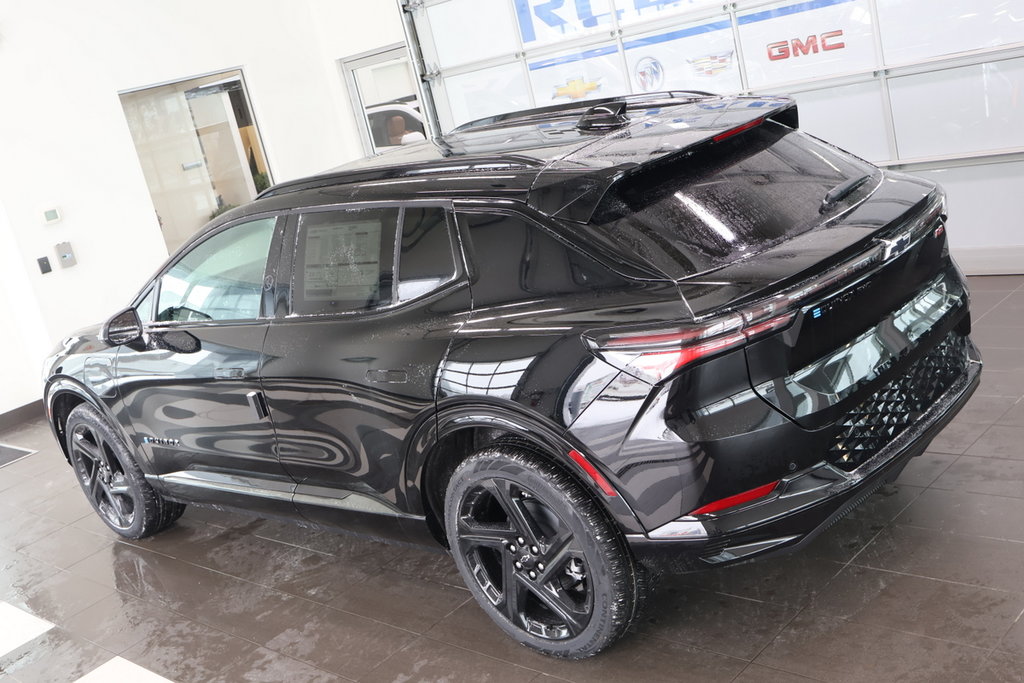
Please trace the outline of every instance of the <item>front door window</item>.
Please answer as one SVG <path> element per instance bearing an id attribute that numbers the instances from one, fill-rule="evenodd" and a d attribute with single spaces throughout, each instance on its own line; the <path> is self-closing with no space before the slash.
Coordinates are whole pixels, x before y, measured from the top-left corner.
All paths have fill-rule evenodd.
<path id="1" fill-rule="evenodd" d="M 234 226 L 207 239 L 192 249 L 161 277 L 157 321 L 254 320 L 259 317 L 267 258 L 276 223 L 276 218 L 267 218 Z"/>

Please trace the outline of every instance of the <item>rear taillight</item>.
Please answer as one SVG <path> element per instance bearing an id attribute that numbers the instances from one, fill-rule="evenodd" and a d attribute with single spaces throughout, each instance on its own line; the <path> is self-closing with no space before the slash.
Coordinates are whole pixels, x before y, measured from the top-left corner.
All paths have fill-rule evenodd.
<path id="1" fill-rule="evenodd" d="M 741 346 L 751 340 L 790 325 L 797 312 L 791 311 L 776 315 L 770 306 L 761 306 L 707 322 L 640 332 L 599 332 L 586 335 L 585 339 L 593 351 L 606 362 L 640 379 L 654 384 L 664 380 L 681 368 L 707 357 Z"/>

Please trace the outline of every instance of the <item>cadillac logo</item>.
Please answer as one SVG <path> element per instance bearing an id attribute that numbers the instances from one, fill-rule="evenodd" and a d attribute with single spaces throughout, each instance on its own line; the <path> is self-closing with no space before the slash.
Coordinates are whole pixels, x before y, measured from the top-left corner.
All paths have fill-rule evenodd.
<path id="1" fill-rule="evenodd" d="M 662 64 L 657 60 L 651 57 L 643 57 L 637 64 L 635 68 L 635 74 L 637 82 L 641 90 L 645 92 L 650 92 L 660 89 L 664 80 L 664 70 Z"/>
<path id="2" fill-rule="evenodd" d="M 731 67 L 733 62 L 733 51 L 729 51 L 724 53 L 707 55 L 691 60 L 687 60 L 693 69 L 695 74 L 700 77 L 713 77 L 725 71 Z"/>

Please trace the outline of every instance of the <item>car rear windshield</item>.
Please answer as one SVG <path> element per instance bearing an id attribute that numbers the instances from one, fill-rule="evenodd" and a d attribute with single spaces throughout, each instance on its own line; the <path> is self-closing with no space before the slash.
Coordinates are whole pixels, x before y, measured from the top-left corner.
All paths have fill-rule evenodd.
<path id="1" fill-rule="evenodd" d="M 878 168 L 784 125 L 769 121 L 751 130 L 720 142 L 707 144 L 675 161 L 639 172 L 612 187 L 596 211 L 591 226 L 595 236 L 608 247 L 642 259 L 674 280 L 703 272 L 757 253 L 814 228 L 869 194 L 876 184 L 869 179 L 824 212 L 819 211 L 826 194 L 850 180 L 879 174 Z"/>

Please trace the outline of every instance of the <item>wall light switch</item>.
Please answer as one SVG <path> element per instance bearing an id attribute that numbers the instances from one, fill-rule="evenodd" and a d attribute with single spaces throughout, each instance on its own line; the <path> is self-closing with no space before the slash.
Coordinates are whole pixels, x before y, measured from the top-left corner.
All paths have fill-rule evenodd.
<path id="1" fill-rule="evenodd" d="M 37 259 L 40 270 L 42 274 L 46 274 L 51 272 L 52 268 L 48 257 L 42 257 Z"/>
<path id="2" fill-rule="evenodd" d="M 69 242 L 61 242 L 54 246 L 58 257 L 58 261 L 63 268 L 74 266 L 77 262 L 71 246 Z"/>
<path id="3" fill-rule="evenodd" d="M 60 221 L 62 216 L 59 209 L 55 208 L 51 208 L 44 211 L 44 218 L 46 223 L 49 224 L 55 223 Z"/>

